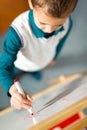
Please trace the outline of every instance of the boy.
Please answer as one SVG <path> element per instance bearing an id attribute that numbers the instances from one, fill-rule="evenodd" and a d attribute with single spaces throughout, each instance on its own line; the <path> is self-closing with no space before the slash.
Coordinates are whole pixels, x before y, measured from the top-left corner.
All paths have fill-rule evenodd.
<path id="1" fill-rule="evenodd" d="M 18 92 L 13 82 L 14 77 L 15 79 L 14 71 L 14 67 L 18 67 L 17 68 L 27 72 L 34 72 L 39 71 L 47 66 L 55 64 L 55 60 L 61 49 L 64 43 L 64 40 L 68 34 L 71 26 L 70 24 L 70 20 L 69 16 L 73 11 L 77 3 L 77 0 L 29 0 L 29 2 L 30 10 L 25 12 L 17 17 L 12 23 L 8 31 L 6 39 L 3 46 L 3 51 L 1 56 L 0 57 L 0 80 L 6 92 L 10 97 L 11 95 L 11 106 L 18 109 L 29 108 L 31 108 L 31 101 L 32 99 L 30 95 L 26 92 L 25 93 L 26 97 L 25 98 L 20 94 Z"/>

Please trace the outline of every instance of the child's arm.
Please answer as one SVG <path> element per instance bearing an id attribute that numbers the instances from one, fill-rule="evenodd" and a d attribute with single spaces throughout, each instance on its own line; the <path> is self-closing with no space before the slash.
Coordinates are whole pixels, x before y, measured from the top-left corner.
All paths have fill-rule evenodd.
<path id="1" fill-rule="evenodd" d="M 17 34 L 13 28 L 10 28 L 7 34 L 7 36 L 3 46 L 3 50 L 1 55 L 0 58 L 0 81 L 2 84 L 2 86 L 5 90 L 7 94 L 7 95 L 11 96 L 10 102 L 11 100 L 11 106 L 13 106 L 15 108 L 19 109 L 26 108 L 30 108 L 31 106 L 31 99 L 30 95 L 26 92 L 25 93 L 25 98 L 18 92 L 15 86 L 13 81 L 15 77 L 14 72 L 14 61 L 16 60 L 17 54 L 20 48 L 22 47 L 21 42 Z"/>
<path id="2" fill-rule="evenodd" d="M 14 61 L 16 60 L 17 54 L 20 48 L 22 47 L 20 39 L 14 29 L 10 27 L 10 28 L 7 33 L 7 35 L 4 43 L 3 46 L 2 54 L 0 56 L 0 81 L 2 84 L 2 86 L 7 94 L 9 95 L 9 89 L 12 84 L 13 84 L 13 80 L 15 76 L 14 73 Z"/>

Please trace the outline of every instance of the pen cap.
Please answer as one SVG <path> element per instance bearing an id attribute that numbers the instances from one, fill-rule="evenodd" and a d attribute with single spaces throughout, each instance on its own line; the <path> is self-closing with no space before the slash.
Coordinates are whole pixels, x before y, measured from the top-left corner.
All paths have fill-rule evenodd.
<path id="1" fill-rule="evenodd" d="M 14 79 L 14 83 L 17 82 L 19 81 L 16 79 Z"/>

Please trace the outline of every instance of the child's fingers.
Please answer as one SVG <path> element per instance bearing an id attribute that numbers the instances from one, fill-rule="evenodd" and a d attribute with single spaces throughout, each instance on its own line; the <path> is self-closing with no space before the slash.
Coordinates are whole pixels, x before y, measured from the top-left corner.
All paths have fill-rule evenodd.
<path id="1" fill-rule="evenodd" d="M 21 110 L 22 108 L 22 107 L 19 102 L 18 100 L 17 100 L 12 101 L 11 99 L 10 103 L 11 101 L 11 105 L 13 108 Z"/>
<path id="2" fill-rule="evenodd" d="M 30 100 L 26 97 L 26 94 L 24 98 L 23 95 L 22 96 L 19 92 L 15 92 L 12 96 L 15 98 L 16 98 L 17 101 L 18 99 L 21 104 L 23 103 L 28 104 L 29 104 Z"/>
<path id="3" fill-rule="evenodd" d="M 12 95 L 11 100 L 11 106 L 17 109 L 28 108 L 32 108 L 31 103 L 31 101 L 27 98 L 23 97 L 22 95 L 17 92 L 16 92 Z"/>
<path id="4" fill-rule="evenodd" d="M 16 90 L 14 94 L 14 96 L 16 96 L 19 100 L 20 98 L 20 102 L 22 100 L 23 102 L 23 98 L 25 103 L 26 103 L 31 101 L 32 99 L 32 97 L 25 91 L 24 90 L 25 96 L 24 98 L 23 95 L 22 95 Z"/>
<path id="5" fill-rule="evenodd" d="M 22 109 L 22 108 L 18 99 L 14 96 L 12 96 L 10 100 L 11 106 L 16 109 Z"/>
<path id="6" fill-rule="evenodd" d="M 27 109 L 32 108 L 31 101 L 27 99 L 23 99 L 22 102 L 22 107 Z"/>
<path id="7" fill-rule="evenodd" d="M 32 97 L 28 94 L 27 95 L 27 99 L 30 101 L 32 101 Z"/>
<path id="8" fill-rule="evenodd" d="M 31 103 L 29 101 L 27 102 L 23 100 L 22 101 L 21 103 L 20 100 L 17 98 L 12 97 L 10 103 L 11 101 L 11 105 L 13 108 L 20 109 L 18 110 L 25 108 L 27 109 L 32 108 Z"/>
<path id="9" fill-rule="evenodd" d="M 32 98 L 30 94 L 29 94 L 25 91 L 24 90 L 26 98 L 30 101 L 32 101 Z"/>
<path id="10" fill-rule="evenodd" d="M 23 104 L 22 108 L 28 109 L 32 109 L 32 108 L 31 104 Z"/>

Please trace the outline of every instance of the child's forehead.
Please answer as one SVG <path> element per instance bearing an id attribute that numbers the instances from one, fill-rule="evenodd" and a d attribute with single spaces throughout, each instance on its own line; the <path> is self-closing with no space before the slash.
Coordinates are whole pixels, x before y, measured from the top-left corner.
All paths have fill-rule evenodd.
<path id="1" fill-rule="evenodd" d="M 68 16 L 61 18 L 51 16 L 48 14 L 47 13 L 44 9 L 40 8 L 35 9 L 33 10 L 34 14 L 35 17 L 37 17 L 35 18 L 39 20 L 39 22 L 46 23 L 50 23 L 54 25 L 55 24 L 56 25 L 58 23 L 63 24 L 61 23 L 65 23 L 64 22 L 67 18 Z"/>

